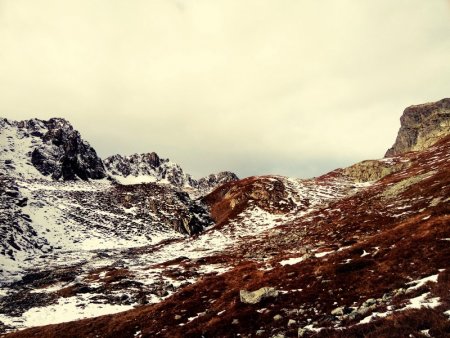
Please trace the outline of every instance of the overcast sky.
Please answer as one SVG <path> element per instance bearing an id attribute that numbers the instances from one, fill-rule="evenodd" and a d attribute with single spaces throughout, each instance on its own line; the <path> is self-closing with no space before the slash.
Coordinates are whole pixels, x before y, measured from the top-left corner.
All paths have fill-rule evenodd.
<path id="1" fill-rule="evenodd" d="M 232 170 L 240 176 L 275 173 L 299 177 L 310 177 L 365 159 L 382 157 L 394 141 L 403 109 L 409 105 L 438 100 L 450 96 L 450 2 L 445 0 L 140 0 L 0 0 L 0 116 L 14 119 L 66 117 L 103 157 L 116 153 L 128 154 L 153 151 L 176 162 L 196 177 L 221 170 Z"/>

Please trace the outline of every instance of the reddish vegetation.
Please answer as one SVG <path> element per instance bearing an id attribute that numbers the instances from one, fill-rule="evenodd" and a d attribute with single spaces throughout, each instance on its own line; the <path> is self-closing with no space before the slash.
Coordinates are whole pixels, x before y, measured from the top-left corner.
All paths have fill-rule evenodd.
<path id="1" fill-rule="evenodd" d="M 139 307 L 128 312 L 61 324 L 33 328 L 7 335 L 13 337 L 131 337 L 140 330 L 142 337 L 214 337 L 255 336 L 256 330 L 261 330 L 261 337 L 270 337 L 280 332 L 289 337 L 297 337 L 298 329 L 310 324 L 323 329 L 320 333 L 306 332 L 305 336 L 328 337 L 424 337 L 423 329 L 434 337 L 450 337 L 450 320 L 443 312 L 450 308 L 450 173 L 450 136 L 425 152 L 404 154 L 401 159 L 411 161 L 411 166 L 387 176 L 370 187 L 352 196 L 341 199 L 326 207 L 256 238 L 246 238 L 242 245 L 217 256 L 205 258 L 215 262 L 234 261 L 236 266 L 229 272 L 219 275 L 208 275 L 194 284 L 186 286 L 160 304 Z M 205 199 L 212 207 L 212 212 L 219 225 L 226 226 L 226 222 L 244 209 L 249 198 L 262 200 L 272 197 L 264 193 L 264 181 L 269 178 L 252 177 L 235 183 L 229 183 L 216 190 Z M 440 305 L 433 309 L 425 308 L 400 311 L 366 324 L 357 324 L 373 311 L 385 312 L 388 305 L 398 310 L 406 306 L 410 299 L 428 292 L 433 297 L 439 297 Z M 268 285 L 283 291 L 276 299 L 267 299 L 256 305 L 247 305 L 239 301 L 239 289 L 255 290 Z M 341 306 L 358 308 L 370 298 L 378 300 L 388 298 L 363 315 L 338 320 L 330 311 Z M 437 283 L 428 283 L 408 293 L 396 291 L 408 288 L 410 281 L 437 274 Z M 277 262 L 292 257 L 298 257 L 304 254 L 306 258 L 300 263 L 282 266 Z M 395 193 L 388 194 L 405 179 L 424 175 L 421 180 L 397 189 Z M 167 268 L 175 264 L 193 264 L 182 259 L 166 263 Z M 314 253 L 334 251 L 323 257 L 316 257 Z M 295 321 L 295 325 L 287 326 L 290 319 Z M 283 317 L 278 320 L 273 319 L 278 313 Z M 329 175 L 341 175 L 337 170 Z M 281 188 L 274 194 L 284 194 Z M 317 181 L 329 179 L 324 176 Z M 169 269 L 167 273 L 177 273 Z"/>
<path id="2" fill-rule="evenodd" d="M 210 206 L 212 216 L 217 226 L 221 226 L 238 215 L 249 206 L 249 201 L 255 201 L 256 205 L 263 209 L 273 213 L 284 213 L 289 211 L 292 207 L 292 202 L 281 205 L 279 202 L 286 199 L 286 195 L 285 188 L 282 183 L 271 176 L 264 176 L 260 177 L 251 177 L 240 180 L 236 182 L 230 182 L 216 189 L 204 198 L 204 202 Z"/>

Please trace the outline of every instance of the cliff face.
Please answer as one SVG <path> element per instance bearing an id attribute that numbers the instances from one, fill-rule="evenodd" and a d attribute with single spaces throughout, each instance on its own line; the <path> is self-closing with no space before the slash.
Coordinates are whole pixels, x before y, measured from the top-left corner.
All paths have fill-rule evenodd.
<path id="1" fill-rule="evenodd" d="M 385 156 L 388 157 L 411 151 L 418 151 L 426 149 L 435 143 L 444 136 L 450 134 L 450 98 L 446 98 L 436 102 L 411 106 L 406 108 L 401 118 L 401 127 L 394 145 L 388 150 Z"/>
<path id="2" fill-rule="evenodd" d="M 5 119 L 0 121 L 0 132 L 6 136 L 4 144 L 5 148 L 1 151 L 1 158 L 5 158 L 17 170 L 21 165 L 18 157 L 22 155 L 25 160 L 22 167 L 30 164 L 36 168 L 42 175 L 51 177 L 54 180 L 99 179 L 106 177 L 106 172 L 102 161 L 97 155 L 95 150 L 86 141 L 82 139 L 79 132 L 66 120 L 59 118 L 53 118 L 47 121 L 36 119 L 21 121 L 13 121 Z M 9 145 L 9 150 L 5 147 Z"/>

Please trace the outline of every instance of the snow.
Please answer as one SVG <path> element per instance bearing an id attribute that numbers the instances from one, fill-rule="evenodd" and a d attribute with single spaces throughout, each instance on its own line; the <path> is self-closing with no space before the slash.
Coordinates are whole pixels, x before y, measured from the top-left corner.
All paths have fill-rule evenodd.
<path id="1" fill-rule="evenodd" d="M 440 298 L 438 297 L 432 298 L 428 298 L 430 295 L 430 293 L 425 293 L 417 297 L 410 299 L 410 304 L 403 308 L 404 310 L 409 309 L 419 309 L 425 307 L 434 308 L 440 305 Z"/>
<path id="2" fill-rule="evenodd" d="M 429 282 L 433 282 L 436 283 L 438 279 L 438 275 L 440 274 L 435 274 L 418 280 L 412 281 L 407 283 L 408 285 L 415 284 L 415 285 L 408 288 L 408 290 L 414 290 L 419 288 L 423 286 L 427 283 Z"/>
<path id="3" fill-rule="evenodd" d="M 319 332 L 323 329 L 321 328 L 315 328 L 314 329 L 313 324 L 312 324 L 305 326 L 304 329 L 315 332 Z"/>
<path id="4" fill-rule="evenodd" d="M 302 257 L 291 258 L 284 260 L 280 261 L 279 264 L 283 265 L 281 266 L 289 265 L 293 265 L 303 261 L 305 259 L 303 255 Z"/>
<path id="5" fill-rule="evenodd" d="M 57 291 L 63 288 L 63 287 L 67 285 L 63 283 L 56 283 L 56 284 L 43 288 L 42 288 L 35 289 L 29 292 L 33 293 L 52 293 Z"/>
<path id="6" fill-rule="evenodd" d="M 159 181 L 156 177 L 148 175 L 144 175 L 134 176 L 130 175 L 126 177 L 121 176 L 117 175 L 112 175 L 113 178 L 117 180 L 120 184 L 125 185 L 129 185 L 147 183 L 153 183 Z"/>
<path id="7" fill-rule="evenodd" d="M 364 250 L 362 255 L 359 257 L 364 257 L 368 255 L 370 255 L 370 253 L 369 253 L 365 250 Z"/>
<path id="8" fill-rule="evenodd" d="M 375 312 L 361 320 L 358 324 L 366 324 L 374 320 L 388 316 L 395 312 L 399 312 L 404 311 L 410 309 L 420 309 L 426 307 L 431 308 L 435 308 L 441 305 L 439 297 L 429 298 L 430 294 L 429 292 L 421 295 L 417 297 L 410 299 L 408 304 L 404 307 L 400 309 L 392 311 L 388 311 L 381 313 L 379 312 Z"/>
<path id="9" fill-rule="evenodd" d="M 366 324 L 370 322 L 375 319 L 375 320 L 379 318 L 383 318 L 393 313 L 390 311 L 386 311 L 388 312 L 379 313 L 381 312 L 374 312 L 370 315 L 366 317 L 359 322 L 359 324 Z"/>
<path id="10" fill-rule="evenodd" d="M 89 318 L 107 314 L 112 314 L 128 310 L 134 307 L 130 305 L 121 305 L 99 304 L 90 303 L 86 302 L 86 295 L 66 298 L 60 298 L 56 304 L 43 307 L 39 307 L 33 308 L 25 312 L 20 318 L 14 317 L 10 317 L 0 314 L 0 320 L 6 324 L 20 328 L 39 326 L 50 324 L 54 324 L 76 320 L 84 318 Z M 88 297 L 92 297 L 96 295 L 91 295 Z"/>
<path id="11" fill-rule="evenodd" d="M 209 265 L 204 265 L 199 268 L 198 271 L 199 272 L 203 274 L 214 273 L 221 274 L 226 272 L 230 270 L 232 268 L 228 267 L 224 267 L 223 265 L 219 264 L 211 264 Z"/>
<path id="12" fill-rule="evenodd" d="M 325 256 L 334 252 L 335 251 L 328 251 L 324 252 L 316 253 L 315 256 L 317 258 L 321 258 Z"/>

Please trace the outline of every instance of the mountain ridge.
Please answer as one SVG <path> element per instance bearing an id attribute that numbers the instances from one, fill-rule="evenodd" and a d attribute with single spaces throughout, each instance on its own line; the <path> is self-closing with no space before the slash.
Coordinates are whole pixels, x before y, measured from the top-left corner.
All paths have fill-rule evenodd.
<path id="1" fill-rule="evenodd" d="M 61 252 L 34 257 L 33 268 L 28 267 L 14 276 L 14 282 L 0 285 L 0 327 L 4 332 L 25 329 L 5 335 L 9 337 L 80 337 L 100 335 L 107 337 L 256 337 L 388 337 L 420 336 L 447 337 L 450 332 L 450 263 L 448 259 L 450 252 L 450 133 L 439 127 L 447 114 L 439 114 L 440 118 L 427 119 L 424 132 L 405 147 L 396 146 L 396 153 L 382 159 L 365 161 L 310 179 L 301 179 L 272 175 L 251 177 L 225 183 L 195 200 L 204 212 L 199 214 L 211 223 L 187 237 L 161 237 L 160 241 L 119 249 Z M 98 201 L 96 210 L 91 202 L 68 211 L 78 217 L 88 212 L 82 208 L 92 208 L 86 218 L 99 213 L 106 223 L 117 222 L 118 218 L 105 219 L 107 215 L 125 217 L 131 212 L 144 220 L 159 210 L 168 217 L 179 209 L 177 202 L 188 196 L 171 197 L 173 208 L 162 209 L 167 202 L 160 198 L 162 189 L 168 189 L 166 194 L 183 193 L 166 184 L 149 183 L 130 185 L 108 182 L 108 189 L 80 192 L 96 182 L 62 182 L 42 183 L 41 189 L 32 182 L 18 182 L 19 196 L 12 185 L 4 194 L 15 195 L 13 202 L 16 206 L 34 203 L 28 191 L 53 188 L 60 194 L 63 189 L 76 190 L 61 199 L 69 204 Z M 199 212 L 193 209 L 188 218 L 168 218 L 163 221 L 183 227 Z M 408 119 L 403 117 L 399 135 L 409 134 Z M 426 104 L 426 110 L 433 116 L 433 104 Z M 64 313 L 68 317 L 60 318 L 56 313 Z"/>

